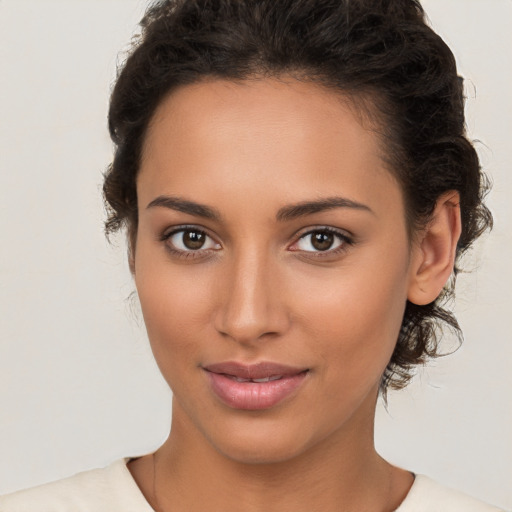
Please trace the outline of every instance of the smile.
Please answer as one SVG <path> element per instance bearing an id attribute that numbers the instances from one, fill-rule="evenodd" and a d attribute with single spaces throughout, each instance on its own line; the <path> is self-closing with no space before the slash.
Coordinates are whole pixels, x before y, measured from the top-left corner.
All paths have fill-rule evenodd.
<path id="1" fill-rule="evenodd" d="M 203 367 L 208 377 L 211 390 L 224 404 L 234 409 L 249 410 L 259 410 L 268 409 L 277 405 L 296 391 L 304 380 L 309 370 L 290 367 L 273 363 L 259 363 L 255 365 L 245 365 L 233 362 L 226 362 Z"/>

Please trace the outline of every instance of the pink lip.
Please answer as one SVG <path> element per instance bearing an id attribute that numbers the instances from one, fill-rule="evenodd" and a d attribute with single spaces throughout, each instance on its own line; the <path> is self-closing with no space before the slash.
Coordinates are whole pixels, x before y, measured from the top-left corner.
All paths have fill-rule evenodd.
<path id="1" fill-rule="evenodd" d="M 263 362 L 252 365 L 246 365 L 234 362 L 224 362 L 203 367 L 208 376 L 212 390 L 221 401 L 232 408 L 246 410 L 259 410 L 271 408 L 292 394 L 303 382 L 308 370 L 267 362 Z M 254 379 L 269 379 L 263 382 L 254 382 Z M 239 379 L 249 379 L 246 383 Z"/>

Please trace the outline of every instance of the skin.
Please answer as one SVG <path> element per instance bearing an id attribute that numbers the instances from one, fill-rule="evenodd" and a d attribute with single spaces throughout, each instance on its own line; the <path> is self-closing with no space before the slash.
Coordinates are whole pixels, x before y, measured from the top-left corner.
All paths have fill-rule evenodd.
<path id="1" fill-rule="evenodd" d="M 157 510 L 190 511 L 208 510 L 281 511 L 391 511 L 401 503 L 413 482 L 412 474 L 387 464 L 375 451 L 373 440 L 374 413 L 380 379 L 394 349 L 407 298 L 421 305 L 435 300 L 451 271 L 461 222 L 455 192 L 441 197 L 427 230 L 408 240 L 401 188 L 383 162 L 378 137 L 341 95 L 291 79 L 287 80 L 262 79 L 237 84 L 218 80 L 185 86 L 173 92 L 158 108 L 147 134 L 137 183 L 139 220 L 131 263 L 150 341 L 158 366 L 173 391 L 173 416 L 170 437 L 156 453 L 133 461 L 128 466 L 150 504 Z M 259 411 L 236 410 L 221 402 L 212 391 L 203 366 L 227 360 L 249 364 L 267 360 L 310 370 L 298 390 L 274 407 Z M 340 196 L 365 207 L 339 206 L 284 219 L 275 218 L 284 207 Z M 213 209 L 219 218 L 206 218 L 196 212 L 177 211 L 175 204 L 147 206 L 161 196 L 184 199 Z M 204 247 L 193 251 L 182 245 L 182 232 L 164 240 L 166 234 L 183 226 L 208 235 Z M 321 251 L 312 246 L 311 231 L 325 234 L 326 227 L 334 231 L 332 249 Z"/>

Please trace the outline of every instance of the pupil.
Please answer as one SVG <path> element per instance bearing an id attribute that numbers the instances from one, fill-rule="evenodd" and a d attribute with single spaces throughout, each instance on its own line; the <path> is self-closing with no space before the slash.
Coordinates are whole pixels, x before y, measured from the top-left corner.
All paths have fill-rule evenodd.
<path id="1" fill-rule="evenodd" d="M 334 240 L 334 235 L 331 233 L 321 232 L 317 232 L 312 235 L 312 244 L 315 249 L 322 251 L 328 250 L 333 244 Z"/>
<path id="2" fill-rule="evenodd" d="M 183 242 L 185 246 L 189 249 L 194 250 L 200 249 L 204 245 L 205 241 L 205 234 L 197 231 L 186 231 L 183 235 Z"/>

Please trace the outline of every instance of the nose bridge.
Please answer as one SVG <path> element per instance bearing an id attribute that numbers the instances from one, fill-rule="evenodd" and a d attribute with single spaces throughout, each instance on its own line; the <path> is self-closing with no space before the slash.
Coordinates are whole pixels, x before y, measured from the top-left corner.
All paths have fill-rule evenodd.
<path id="1" fill-rule="evenodd" d="M 262 247 L 247 246 L 234 253 L 226 273 L 225 285 L 222 302 L 219 308 L 217 322 L 217 330 L 241 343 L 249 343 L 259 340 L 264 334 L 278 334 L 285 328 L 286 320 L 286 314 L 276 289 L 279 281 L 277 263 Z"/>

